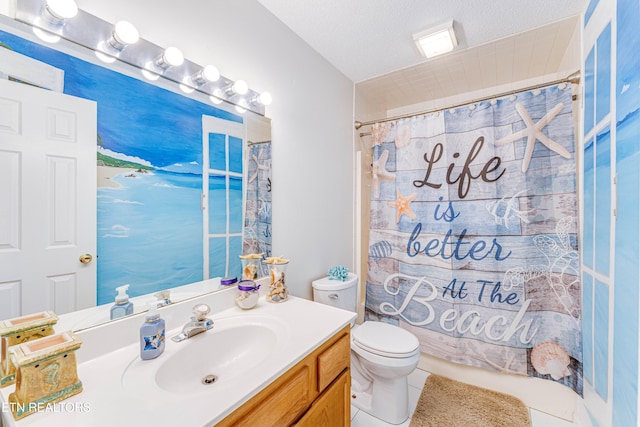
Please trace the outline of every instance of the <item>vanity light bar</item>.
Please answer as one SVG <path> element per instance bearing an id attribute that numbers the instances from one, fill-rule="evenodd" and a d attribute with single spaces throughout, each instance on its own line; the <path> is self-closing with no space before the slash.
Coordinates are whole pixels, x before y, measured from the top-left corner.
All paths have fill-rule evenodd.
<path id="1" fill-rule="evenodd" d="M 16 5 L 16 20 L 29 25 L 46 35 L 62 38 L 93 51 L 98 55 L 108 60 L 115 58 L 139 69 L 148 80 L 156 80 L 161 76 L 179 85 L 184 92 L 197 91 L 208 96 L 214 104 L 224 102 L 237 107 L 238 112 L 248 110 L 260 115 L 265 115 L 265 106 L 271 102 L 271 95 L 267 92 L 260 93 L 253 90 L 242 80 L 233 80 L 221 75 L 216 67 L 209 65 L 204 67 L 186 59 L 176 47 L 164 49 L 140 37 L 133 25 L 125 21 L 120 21 L 114 25 L 78 8 L 74 0 L 19 0 Z M 51 12 L 52 4 L 55 8 L 60 3 L 64 4 L 65 10 L 76 11 L 75 16 L 70 12 Z M 49 19 L 41 19 L 46 14 Z"/>

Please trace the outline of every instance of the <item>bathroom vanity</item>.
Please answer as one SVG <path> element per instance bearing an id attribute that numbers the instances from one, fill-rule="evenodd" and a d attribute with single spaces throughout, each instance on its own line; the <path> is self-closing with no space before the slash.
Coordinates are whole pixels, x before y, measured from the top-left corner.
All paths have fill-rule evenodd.
<path id="1" fill-rule="evenodd" d="M 314 427 L 319 425 L 336 426 L 348 426 L 350 418 L 350 347 L 349 324 L 326 341 L 318 348 L 264 389 L 254 398 L 235 411 L 217 425 L 221 427 L 244 426 L 282 426 L 289 425 Z"/>
<path id="2" fill-rule="evenodd" d="M 350 323 L 355 317 L 355 313 L 293 297 L 281 304 L 267 303 L 263 296 L 255 309 L 243 310 L 234 305 L 235 289 L 229 289 L 168 306 L 159 310 L 167 325 L 165 353 L 156 359 L 144 361 L 139 358 L 138 329 L 144 317 L 137 315 L 78 332 L 83 345 L 78 351 L 78 375 L 83 385 L 83 392 L 59 403 L 57 407 L 47 408 L 16 422 L 7 411 L 0 412 L 4 427 L 71 427 L 127 425 L 183 426 L 188 427 L 213 426 L 285 426 L 350 425 Z M 214 328 L 181 342 L 174 342 L 169 338 L 178 334 L 189 319 L 193 305 L 205 303 L 211 306 Z M 12 390 L 11 386 L 0 390 L 3 406 Z"/>

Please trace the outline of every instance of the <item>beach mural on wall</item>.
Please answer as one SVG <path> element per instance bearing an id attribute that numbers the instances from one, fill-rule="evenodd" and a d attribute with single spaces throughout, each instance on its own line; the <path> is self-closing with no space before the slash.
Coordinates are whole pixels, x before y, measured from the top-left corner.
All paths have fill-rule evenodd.
<path id="1" fill-rule="evenodd" d="M 515 373 L 554 380 L 582 394 L 582 376 L 580 282 L 577 231 L 576 166 L 571 86 L 564 84 L 496 100 L 396 121 L 373 124 L 372 130 L 373 148 L 370 245 L 366 289 L 366 318 L 391 323 L 411 331 L 419 338 L 421 351 L 454 362 L 509 373 Z"/>
<path id="2" fill-rule="evenodd" d="M 65 78 L 64 93 L 96 101 L 98 105 L 97 166 L 98 170 L 97 211 L 98 277 L 97 304 L 113 303 L 116 287 L 129 283 L 131 297 L 203 280 L 203 223 L 201 206 L 202 184 L 202 116 L 207 115 L 242 123 L 241 117 L 190 98 L 52 49 L 0 30 L 0 48 L 8 48 L 63 70 Z M 232 183 L 229 192 L 230 206 L 239 207 L 230 216 L 242 217 L 242 183 Z M 240 271 L 241 244 L 231 245 L 237 253 L 230 254 L 228 271 Z M 225 192 L 225 177 L 209 178 L 209 192 Z M 209 254 L 212 260 L 226 260 L 223 252 Z M 211 217 L 226 221 L 226 216 L 212 211 Z M 226 247 L 212 246 L 212 251 L 225 251 Z M 210 155 L 225 155 L 219 152 Z"/>

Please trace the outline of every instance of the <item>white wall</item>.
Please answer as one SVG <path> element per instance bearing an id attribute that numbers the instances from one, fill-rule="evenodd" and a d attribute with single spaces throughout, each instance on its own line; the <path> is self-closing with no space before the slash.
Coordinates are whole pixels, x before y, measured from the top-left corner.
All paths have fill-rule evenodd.
<path id="1" fill-rule="evenodd" d="M 290 259 L 287 283 L 292 294 L 311 299 L 311 280 L 325 275 L 329 267 L 339 264 L 354 269 L 353 181 L 353 83 L 319 55 L 255 0 L 193 0 L 185 3 L 168 0 L 77 0 L 80 8 L 110 22 L 126 19 L 136 25 L 142 37 L 163 47 L 175 46 L 181 49 L 187 59 L 203 65 L 209 63 L 216 65 L 226 77 L 246 80 L 253 90 L 270 92 L 275 100 L 265 114 L 272 119 L 273 193 L 273 253 Z"/>

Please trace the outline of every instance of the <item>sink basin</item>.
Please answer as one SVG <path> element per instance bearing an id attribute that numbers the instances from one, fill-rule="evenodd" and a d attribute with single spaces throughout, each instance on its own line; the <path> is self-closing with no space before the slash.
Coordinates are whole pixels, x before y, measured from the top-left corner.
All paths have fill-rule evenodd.
<path id="1" fill-rule="evenodd" d="M 170 337 L 180 332 L 176 330 L 167 333 L 165 353 L 158 358 L 150 361 L 144 361 L 137 357 L 127 368 L 122 378 L 124 387 L 136 392 L 148 392 L 150 386 L 181 395 L 208 391 L 214 388 L 223 388 L 240 376 L 250 374 L 251 370 L 258 367 L 272 355 L 286 331 L 286 326 L 276 318 L 246 315 L 214 320 L 214 328 L 179 343 L 171 342 Z"/>

